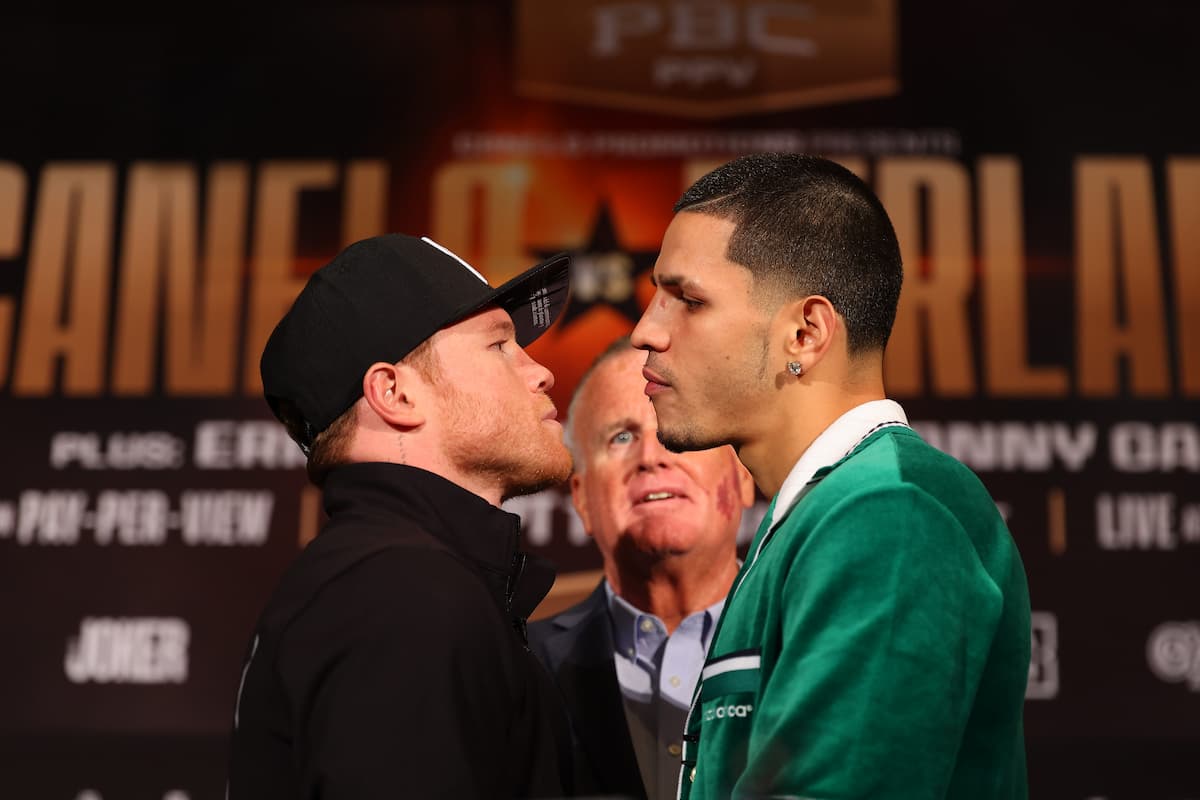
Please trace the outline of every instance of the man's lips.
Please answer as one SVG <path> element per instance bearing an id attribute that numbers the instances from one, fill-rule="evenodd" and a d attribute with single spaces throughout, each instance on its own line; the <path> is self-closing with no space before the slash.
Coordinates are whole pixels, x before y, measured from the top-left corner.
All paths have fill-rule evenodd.
<path id="1" fill-rule="evenodd" d="M 643 368 L 642 375 L 648 381 L 644 391 L 646 395 L 652 397 L 656 394 L 670 387 L 670 385 L 665 379 L 649 368 Z"/>
<path id="2" fill-rule="evenodd" d="M 630 493 L 633 507 L 666 501 L 687 499 L 687 495 L 679 488 L 662 486 L 663 487 L 647 487 L 634 490 Z"/>

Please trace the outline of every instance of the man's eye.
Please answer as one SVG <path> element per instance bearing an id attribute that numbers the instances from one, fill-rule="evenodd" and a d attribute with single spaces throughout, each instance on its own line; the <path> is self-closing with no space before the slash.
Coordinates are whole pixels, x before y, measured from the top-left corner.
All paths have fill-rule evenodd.
<path id="1" fill-rule="evenodd" d="M 681 296 L 680 299 L 689 310 L 696 310 L 703 306 L 703 302 L 689 298 L 685 296 Z"/>
<path id="2" fill-rule="evenodd" d="M 491 348 L 496 349 L 502 352 L 504 351 L 507 340 L 502 340 L 495 342 L 490 345 Z"/>
<path id="3" fill-rule="evenodd" d="M 633 440 L 633 434 L 629 431 L 618 431 L 610 440 L 610 444 L 630 444 Z"/>

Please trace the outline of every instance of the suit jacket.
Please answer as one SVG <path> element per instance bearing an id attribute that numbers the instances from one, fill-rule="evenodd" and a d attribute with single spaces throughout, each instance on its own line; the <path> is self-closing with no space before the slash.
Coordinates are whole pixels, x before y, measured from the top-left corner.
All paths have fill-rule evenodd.
<path id="1" fill-rule="evenodd" d="M 576 792 L 581 795 L 644 799 L 646 795 L 629 731 L 613 659 L 612 624 L 603 580 L 586 600 L 552 617 L 528 624 L 529 645 L 551 674 L 570 717 L 574 751 Z"/>

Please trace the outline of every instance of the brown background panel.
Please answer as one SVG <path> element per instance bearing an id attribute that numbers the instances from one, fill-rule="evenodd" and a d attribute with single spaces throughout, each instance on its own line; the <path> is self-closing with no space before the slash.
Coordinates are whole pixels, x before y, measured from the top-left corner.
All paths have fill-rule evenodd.
<path id="1" fill-rule="evenodd" d="M 623 253 L 634 262 L 634 293 L 623 303 L 581 302 L 531 352 L 556 372 L 555 400 L 563 408 L 582 369 L 611 337 L 627 332 L 648 296 L 646 274 L 691 160 L 727 159 L 736 148 L 709 145 L 692 152 L 468 153 L 462 142 L 483 134 L 601 137 L 644 144 L 664 135 L 809 137 L 834 155 L 863 158 L 870 179 L 882 160 L 915 150 L 963 169 L 968 184 L 966 241 L 973 258 L 978 251 L 979 159 L 1012 154 L 1020 166 L 1026 318 L 1006 322 L 1025 327 L 1028 363 L 1065 369 L 1070 388 L 1060 397 L 995 397 L 987 390 L 981 288 L 973 283 L 963 310 L 973 389 L 956 397 L 936 392 L 929 363 L 922 364 L 917 395 L 903 398 L 911 417 L 930 421 L 1094 422 L 1101 434 L 1122 421 L 1200 421 L 1199 400 L 1185 391 L 1180 356 L 1195 347 L 1180 324 L 1166 176 L 1168 158 L 1198 155 L 1200 113 L 1191 101 L 1198 74 L 1190 56 L 1200 21 L 1194 6 L 1152 1 L 1120 15 L 1092 6 L 1023 9 L 991 3 L 936 1 L 895 4 L 895 48 L 843 50 L 869 73 L 891 63 L 892 93 L 754 110 L 714 107 L 705 121 L 674 115 L 666 101 L 628 111 L 520 94 L 516 8 L 505 2 L 425 2 L 186 14 L 179 20 L 5 10 L 0 68 L 13 77 L 0 108 L 1 160 L 26 181 L 13 200 L 20 214 L 0 256 L 0 300 L 19 328 L 45 168 L 57 162 L 93 159 L 115 172 L 110 251 L 90 254 L 114 265 L 109 290 L 120 289 L 128 170 L 136 162 L 179 162 L 193 167 L 201 181 L 218 162 L 244 162 L 252 180 L 247 208 L 256 208 L 261 170 L 269 162 L 373 160 L 387 165 L 385 226 L 425 234 L 446 223 L 435 206 L 435 187 L 448 169 L 467 161 L 515 165 L 530 181 L 510 232 L 531 264 L 544 252 Z M 304 532 L 320 520 L 299 470 L 53 471 L 47 461 L 53 431 L 162 430 L 189 441 L 199 419 L 267 420 L 266 406 L 255 396 L 182 397 L 168 391 L 159 373 L 143 397 L 118 397 L 106 387 L 87 396 L 13 397 L 10 373 L 18 343 L 0 324 L 0 406 L 6 421 L 0 502 L 14 502 L 26 489 L 160 489 L 176 500 L 186 489 L 270 489 L 277 499 L 266 546 L 237 549 L 24 547 L 0 536 L 0 706 L 0 796 L 70 798 L 91 787 L 106 797 L 161 799 L 174 788 L 194 799 L 222 797 L 225 733 L 250 625 Z M 1080 472 L 980 470 L 985 486 L 1012 511 L 1012 528 L 1028 570 L 1034 610 L 1056 619 L 1058 693 L 1025 705 L 1032 797 L 1180 798 L 1200 796 L 1192 755 L 1200 749 L 1200 691 L 1155 677 L 1146 660 L 1147 637 L 1162 621 L 1200 621 L 1195 583 L 1200 547 L 1103 549 L 1095 531 L 1096 497 L 1102 493 L 1171 493 L 1179 503 L 1200 502 L 1196 471 L 1123 474 L 1099 454 Z M 1076 163 L 1099 153 L 1142 158 L 1152 181 L 1151 221 L 1162 264 L 1136 264 L 1136 278 L 1162 284 L 1169 377 L 1165 398 L 1138 395 L 1128 379 L 1142 364 L 1120 364 L 1116 389 L 1096 401 L 1078 396 Z M 61 663 L 83 617 L 179 617 L 192 628 L 188 683 L 159 686 L 68 684 Z M 292 275 L 299 278 L 338 251 L 344 231 L 340 180 L 330 189 L 304 193 L 298 203 Z M 568 505 L 559 493 L 546 537 L 531 546 L 558 562 L 565 577 L 542 612 L 591 590 L 600 563 L 590 543 L 570 540 Z M 471 205 L 465 256 L 498 275 L 512 264 L 491 261 L 478 203 Z M 1061 495 L 1066 538 L 1053 538 L 1049 497 Z M 249 212 L 241 265 L 250 275 L 257 221 Z M 621 73 L 593 69 L 588 79 L 622 78 L 611 89 L 630 91 Z M 602 207 L 609 210 L 612 240 L 599 236 Z M 112 358 L 111 324 L 99 350 Z M 1125 322 L 1145 309 L 1121 309 Z M 989 267 L 972 261 L 972 277 Z"/>

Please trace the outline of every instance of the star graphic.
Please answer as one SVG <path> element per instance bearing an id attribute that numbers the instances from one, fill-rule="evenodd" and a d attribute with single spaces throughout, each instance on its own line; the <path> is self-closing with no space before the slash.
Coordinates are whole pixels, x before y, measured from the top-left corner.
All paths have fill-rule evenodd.
<path id="1" fill-rule="evenodd" d="M 608 203 L 602 201 L 597 210 L 588 241 L 578 248 L 571 251 L 570 279 L 571 283 L 571 298 L 562 315 L 560 324 L 564 327 L 596 306 L 603 305 L 610 306 L 634 323 L 640 318 L 642 310 L 639 305 L 635 289 L 639 275 L 653 268 L 658 251 L 627 250 L 622 247 L 618 239 Z M 563 248 L 535 250 L 538 258 L 546 258 Z"/>

